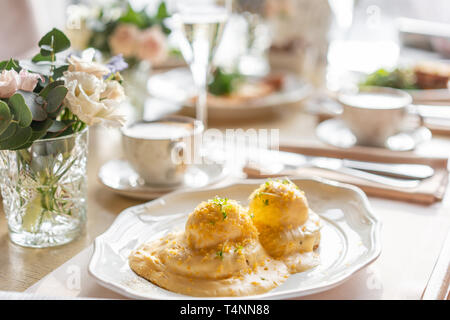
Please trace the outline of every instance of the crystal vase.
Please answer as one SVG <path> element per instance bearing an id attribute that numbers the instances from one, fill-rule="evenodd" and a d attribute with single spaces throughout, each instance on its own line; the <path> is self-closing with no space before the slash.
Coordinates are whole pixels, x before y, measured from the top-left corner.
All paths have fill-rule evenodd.
<path id="1" fill-rule="evenodd" d="M 16 151 L 0 151 L 0 170 L 1 192 L 3 199 L 3 205 L 8 224 L 10 239 L 15 243 L 22 246 L 38 248 L 61 245 L 72 241 L 83 231 L 86 219 L 87 191 L 87 176 L 86 171 L 88 143 L 88 132 L 87 127 L 85 130 L 66 136 L 49 139 L 37 140 L 29 148 Z"/>

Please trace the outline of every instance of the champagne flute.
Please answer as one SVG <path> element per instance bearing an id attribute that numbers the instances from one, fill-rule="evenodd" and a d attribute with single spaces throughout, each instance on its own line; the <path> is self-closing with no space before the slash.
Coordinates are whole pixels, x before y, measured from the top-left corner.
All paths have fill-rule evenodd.
<path id="1" fill-rule="evenodd" d="M 211 71 L 211 63 L 222 36 L 223 30 L 231 11 L 231 0 L 175 0 L 174 14 L 173 16 L 176 24 L 179 30 L 179 44 L 180 50 L 184 58 L 190 67 L 197 92 L 196 109 L 196 118 L 201 121 L 206 129 L 207 126 L 207 86 Z"/>

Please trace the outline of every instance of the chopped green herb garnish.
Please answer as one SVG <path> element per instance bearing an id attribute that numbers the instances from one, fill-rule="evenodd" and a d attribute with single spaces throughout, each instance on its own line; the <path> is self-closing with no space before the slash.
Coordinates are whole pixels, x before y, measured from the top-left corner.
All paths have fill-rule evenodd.
<path id="1" fill-rule="evenodd" d="M 236 252 L 243 249 L 243 246 L 239 245 L 239 246 L 235 248 L 234 252 Z"/>
<path id="2" fill-rule="evenodd" d="M 211 201 L 215 204 L 219 206 L 224 220 L 227 218 L 227 214 L 225 210 L 228 205 L 228 198 L 221 198 L 217 196 Z"/>
<path id="3" fill-rule="evenodd" d="M 267 206 L 269 203 L 269 199 L 264 199 L 266 200 L 263 200 L 264 205 Z"/>
<path id="4" fill-rule="evenodd" d="M 221 250 L 216 252 L 217 257 L 220 257 L 218 258 L 223 259 L 223 251 Z"/>

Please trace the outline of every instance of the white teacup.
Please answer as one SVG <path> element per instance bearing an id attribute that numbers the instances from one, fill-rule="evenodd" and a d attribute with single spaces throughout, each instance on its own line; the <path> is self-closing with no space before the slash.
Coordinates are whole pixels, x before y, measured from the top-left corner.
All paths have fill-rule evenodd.
<path id="1" fill-rule="evenodd" d="M 343 111 L 341 117 L 345 124 L 352 132 L 355 136 L 358 144 L 362 145 L 384 147 L 388 138 L 400 132 L 404 123 L 405 116 L 407 115 L 407 107 L 411 104 L 412 100 L 411 96 L 404 91 L 396 89 L 380 87 L 365 87 L 360 89 L 341 91 L 338 95 L 338 100 L 343 106 Z"/>
<path id="2" fill-rule="evenodd" d="M 199 146 L 194 145 L 195 137 L 203 132 L 204 128 L 201 122 L 192 118 L 181 116 L 168 116 L 156 121 L 142 122 L 137 122 L 128 126 L 122 130 L 122 138 L 123 150 L 126 158 L 135 171 L 140 175 L 147 184 L 158 186 L 173 186 L 183 183 L 185 173 L 191 162 L 189 161 L 197 151 Z"/>

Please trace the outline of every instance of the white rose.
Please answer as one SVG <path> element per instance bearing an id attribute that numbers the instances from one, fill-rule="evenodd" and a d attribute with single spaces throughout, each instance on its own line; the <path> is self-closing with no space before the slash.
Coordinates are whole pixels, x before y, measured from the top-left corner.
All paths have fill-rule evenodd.
<path id="1" fill-rule="evenodd" d="M 125 94 L 124 89 L 121 84 L 117 81 L 108 81 L 106 84 L 106 88 L 101 94 L 101 101 L 106 107 L 101 113 L 96 116 L 107 119 L 107 124 L 111 126 L 120 126 L 125 124 L 125 119 L 124 115 L 120 113 L 119 107 L 121 102 L 125 101 Z"/>
<path id="2" fill-rule="evenodd" d="M 99 123 L 103 123 L 110 126 L 124 125 L 125 120 L 124 116 L 118 112 L 118 105 L 124 97 L 123 92 L 116 86 L 121 84 L 110 84 L 115 82 L 113 80 L 107 83 L 93 75 L 83 72 L 68 72 L 64 73 L 65 86 L 69 89 L 66 98 L 66 104 L 73 114 L 88 125 L 93 125 Z"/>
<path id="3" fill-rule="evenodd" d="M 118 81 L 108 81 L 106 84 L 106 89 L 102 92 L 101 97 L 102 101 L 105 100 L 112 100 L 118 103 L 122 102 L 125 98 L 124 88 L 122 86 Z"/>
<path id="4" fill-rule="evenodd" d="M 102 78 L 110 73 L 109 68 L 102 64 L 92 61 L 92 59 L 85 59 L 77 57 L 72 55 L 67 59 L 69 64 L 68 71 L 73 72 L 85 72 L 93 75 L 98 78 Z"/>

